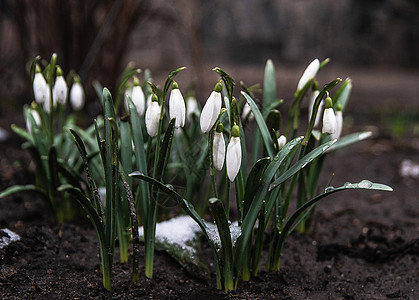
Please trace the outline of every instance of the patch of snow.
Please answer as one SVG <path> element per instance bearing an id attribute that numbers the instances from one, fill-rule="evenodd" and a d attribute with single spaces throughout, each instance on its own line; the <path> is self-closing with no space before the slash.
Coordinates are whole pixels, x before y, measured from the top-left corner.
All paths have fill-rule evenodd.
<path id="1" fill-rule="evenodd" d="M 1 249 L 9 245 L 11 243 L 20 240 L 20 236 L 12 231 L 6 228 L 2 229 L 0 229 L 3 233 L 7 235 L 8 236 L 1 236 L 0 239 L 0 249 Z"/>
<path id="2" fill-rule="evenodd" d="M 213 242 L 216 246 L 217 248 L 221 248 L 221 241 L 219 235 L 218 230 L 216 225 L 212 223 L 206 222 L 207 228 L 207 232 L 209 237 Z M 241 234 L 241 227 L 239 226 L 237 221 L 236 221 L 232 223 L 231 223 L 229 227 L 232 244 L 232 246 L 234 246 L 238 238 Z"/>

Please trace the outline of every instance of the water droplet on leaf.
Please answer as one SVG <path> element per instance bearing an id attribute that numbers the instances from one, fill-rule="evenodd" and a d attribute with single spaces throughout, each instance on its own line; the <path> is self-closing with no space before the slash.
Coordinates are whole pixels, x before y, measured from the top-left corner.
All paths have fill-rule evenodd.
<path id="1" fill-rule="evenodd" d="M 362 181 L 358 183 L 358 187 L 360 188 L 364 188 L 366 189 L 371 188 L 373 184 L 372 183 L 371 181 L 367 180 L 362 180 Z"/>

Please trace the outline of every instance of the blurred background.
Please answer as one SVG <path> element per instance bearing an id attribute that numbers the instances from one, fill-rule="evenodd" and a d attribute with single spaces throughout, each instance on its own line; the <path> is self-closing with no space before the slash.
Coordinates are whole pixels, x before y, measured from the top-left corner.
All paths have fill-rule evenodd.
<path id="1" fill-rule="evenodd" d="M 92 0 L 88 1 L 78 0 L 0 0 L 0 117 L 14 107 L 20 111 L 22 103 L 30 103 L 33 97 L 28 72 L 30 63 L 37 54 L 48 60 L 54 52 L 58 53 L 58 62 L 66 73 L 73 70 L 80 74 L 85 86 L 89 101 L 96 101 L 91 83 L 94 79 L 114 92 L 121 72 L 131 60 L 137 68 L 151 70 L 155 82 L 162 85 L 168 72 L 181 66 L 187 66 L 187 71 L 181 72 L 178 78 L 181 84 L 196 80 L 198 98 L 203 103 L 219 76 L 210 69 L 216 66 L 223 67 L 237 82 L 243 80 L 248 85 L 262 83 L 264 65 L 267 59 L 272 59 L 276 67 L 278 84 L 278 96 L 290 102 L 298 80 L 307 64 L 315 58 L 331 58 L 331 63 L 319 74 L 322 84 L 338 77 L 351 77 L 354 83 L 352 104 L 347 109 L 362 111 L 377 111 L 381 114 L 398 113 L 402 121 L 418 122 L 419 106 L 419 0 L 372 0 L 368 1 L 348 0 L 333 1 L 297 0 L 179 0 L 175 1 L 155 0 Z"/>

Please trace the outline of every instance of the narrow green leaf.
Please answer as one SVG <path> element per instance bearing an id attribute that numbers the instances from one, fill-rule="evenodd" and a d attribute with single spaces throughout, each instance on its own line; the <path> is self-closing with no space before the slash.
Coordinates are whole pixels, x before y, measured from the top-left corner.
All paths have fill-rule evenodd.
<path id="1" fill-rule="evenodd" d="M 360 132 L 347 135 L 338 139 L 336 143 L 331 146 L 327 151 L 327 152 L 331 152 L 345 147 L 352 144 L 363 140 L 368 138 L 372 136 L 372 132 L 368 131 L 363 131 L 365 132 Z"/>
<path id="2" fill-rule="evenodd" d="M 163 91 L 163 95 L 166 95 L 168 90 L 170 86 L 173 81 L 173 78 L 181 71 L 186 69 L 186 67 L 181 67 L 171 72 L 168 77 L 165 83 Z"/>
<path id="3" fill-rule="evenodd" d="M 222 69 L 218 67 L 213 68 L 213 71 L 216 71 L 221 77 L 224 82 L 227 89 L 228 97 L 230 101 L 233 99 L 233 92 L 235 84 L 235 81 L 231 78 L 229 74 L 227 73 Z"/>
<path id="4" fill-rule="evenodd" d="M 286 180 L 298 172 L 307 165 L 311 162 L 317 157 L 325 152 L 332 145 L 337 141 L 333 140 L 329 142 L 319 146 L 298 161 L 284 173 L 278 178 L 270 185 L 269 190 L 271 190 L 277 187 L 281 184 Z"/>
<path id="5" fill-rule="evenodd" d="M 229 227 L 229 223 L 227 219 L 225 211 L 222 203 L 220 199 L 215 198 L 211 198 L 209 201 L 209 206 L 215 221 L 219 235 L 221 243 L 222 259 L 222 275 L 223 279 L 222 281 L 224 286 L 225 292 L 229 291 L 234 290 L 234 280 L 233 259 L 232 244 L 230 231 Z"/>
<path id="6" fill-rule="evenodd" d="M 0 198 L 3 198 L 10 195 L 21 192 L 35 192 L 41 195 L 45 199 L 49 201 L 48 195 L 46 191 L 43 189 L 34 185 L 16 185 L 8 188 L 7 188 L 0 193 Z"/>
<path id="7" fill-rule="evenodd" d="M 336 111 L 336 107 L 337 103 L 340 103 L 342 110 L 343 111 L 344 111 L 352 89 L 352 86 L 351 79 L 347 78 L 340 86 L 333 96 L 334 108 Z"/>
<path id="8" fill-rule="evenodd" d="M 266 62 L 264 74 L 263 93 L 263 107 L 267 107 L 271 105 L 276 99 L 276 81 L 275 70 L 273 62 L 270 59 Z"/>
<path id="9" fill-rule="evenodd" d="M 245 217 L 250 207 L 254 197 L 258 189 L 260 184 L 261 178 L 266 167 L 270 161 L 270 159 L 268 158 L 263 158 L 259 160 L 258 160 L 251 170 L 248 176 L 245 187 L 244 201 L 243 210 L 243 218 Z"/>
<path id="10" fill-rule="evenodd" d="M 266 125 L 265 121 L 259 109 L 253 99 L 247 94 L 243 92 L 242 93 L 243 95 L 250 106 L 253 113 L 263 140 L 264 144 L 269 156 L 272 158 L 275 156 L 275 152 L 272 141 L 270 132 Z"/>

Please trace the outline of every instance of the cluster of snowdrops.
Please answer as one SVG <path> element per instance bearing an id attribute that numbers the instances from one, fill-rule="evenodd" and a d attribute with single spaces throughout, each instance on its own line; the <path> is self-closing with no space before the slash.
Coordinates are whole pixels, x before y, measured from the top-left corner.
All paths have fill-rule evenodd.
<path id="1" fill-rule="evenodd" d="M 155 245 L 156 225 L 164 210 L 168 216 L 179 212 L 190 216 L 196 223 L 212 250 L 216 274 L 216 285 L 227 292 L 236 289 L 239 279 L 246 280 L 257 275 L 264 243 L 269 243 L 267 271 L 279 270 L 282 250 L 287 237 L 293 230 L 308 232 L 313 211 L 317 202 L 330 194 L 349 189 L 371 189 L 391 191 L 390 187 L 365 180 L 358 183 L 347 183 L 341 187 L 319 186 L 322 165 L 328 153 L 369 137 L 371 132 L 360 132 L 341 137 L 344 111 L 352 87 L 351 80 L 334 79 L 320 88 L 315 76 L 329 61 L 313 60 L 303 73 L 286 117 L 281 117 L 280 107 L 283 100 L 277 98 L 275 70 L 272 61 L 267 61 L 262 89 L 257 85 L 248 87 L 242 82 L 239 97 L 234 97 L 235 81 L 221 67 L 213 69 L 220 77 L 201 110 L 191 85 L 182 92 L 174 78 L 183 68 L 172 71 L 162 87 L 154 82 L 149 71 L 145 71 L 143 83 L 139 80 L 140 71 L 129 65 L 122 74 L 114 98 L 108 90 L 95 83 L 94 88 L 103 107 L 103 114 L 97 117 L 91 126 L 83 129 L 77 125 L 78 111 L 83 108 L 85 97 L 79 76 L 71 72 L 65 80 L 54 53 L 49 62 L 36 57 L 32 65 L 31 73 L 35 101 L 23 108 L 27 125 L 26 129 L 12 125 L 13 130 L 25 140 L 24 147 L 30 152 L 35 166 L 35 184 L 11 187 L 0 193 L 2 197 L 21 191 L 34 191 L 46 200 L 58 222 L 67 221 L 82 208 L 90 219 L 96 232 L 104 287 L 110 290 L 116 238 L 119 246 L 121 262 L 126 262 L 132 254 L 132 281 L 139 280 L 139 223 L 142 227 L 145 258 L 145 275 L 152 279 Z M 178 205 L 175 209 L 162 205 L 168 198 Z M 302 108 L 308 105 L 308 118 L 302 122 Z M 293 198 L 296 202 L 293 212 L 288 209 Z M 207 220 L 213 221 L 214 228 L 209 228 Z M 253 145 L 253 149 L 246 149 L 247 144 Z M 309 105 L 303 104 L 308 97 Z"/>

